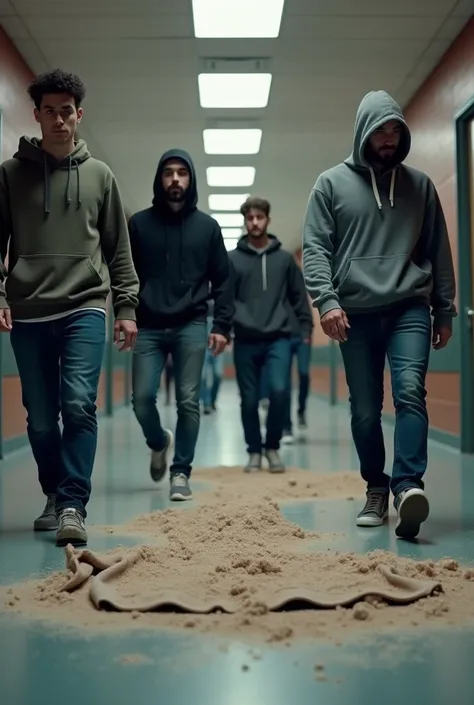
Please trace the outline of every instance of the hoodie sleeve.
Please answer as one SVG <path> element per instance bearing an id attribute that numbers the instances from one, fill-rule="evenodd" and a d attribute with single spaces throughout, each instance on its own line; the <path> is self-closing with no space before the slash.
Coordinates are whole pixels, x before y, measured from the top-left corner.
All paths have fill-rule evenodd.
<path id="1" fill-rule="evenodd" d="M 309 198 L 303 229 L 303 271 L 305 284 L 314 306 L 318 308 L 321 317 L 332 310 L 341 308 L 332 283 L 332 257 L 334 249 L 335 227 L 329 197 L 324 191 L 324 184 L 320 176 Z"/>
<path id="2" fill-rule="evenodd" d="M 308 298 L 302 273 L 292 256 L 291 259 L 288 277 L 288 297 L 300 326 L 301 331 L 304 341 L 311 338 L 313 327 L 313 316 L 308 302 Z"/>
<path id="3" fill-rule="evenodd" d="M 99 229 L 101 237 L 101 245 L 110 275 L 113 306 L 116 320 L 135 320 L 135 310 L 138 304 L 139 281 L 133 263 L 128 230 L 126 218 L 118 185 L 114 176 L 110 174 L 104 199 L 99 216 Z"/>
<path id="4" fill-rule="evenodd" d="M 432 312 L 434 320 L 434 327 L 452 327 L 452 319 L 457 315 L 454 302 L 456 294 L 456 283 L 451 249 L 447 227 L 442 207 L 434 184 L 430 181 L 422 232 L 422 238 L 426 244 L 426 254 L 432 265 L 433 281 L 433 289 L 431 297 Z"/>
<path id="5" fill-rule="evenodd" d="M 11 234 L 11 222 L 9 204 L 4 172 L 0 167 L 0 309 L 9 308 L 5 296 L 5 281 L 7 273 L 5 265 L 5 261 L 7 256 L 9 239 Z"/>
<path id="6" fill-rule="evenodd" d="M 224 242 L 221 230 L 216 222 L 211 242 L 210 263 L 210 268 L 211 296 L 214 300 L 214 315 L 213 326 L 211 332 L 217 334 L 223 335 L 229 339 L 234 313 L 234 289 L 232 285 L 229 258 Z"/>

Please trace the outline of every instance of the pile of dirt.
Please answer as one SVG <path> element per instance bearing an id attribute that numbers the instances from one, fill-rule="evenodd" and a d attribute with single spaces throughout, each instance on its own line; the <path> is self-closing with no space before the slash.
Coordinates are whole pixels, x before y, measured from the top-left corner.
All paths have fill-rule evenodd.
<path id="1" fill-rule="evenodd" d="M 41 580 L 29 581 L 0 590 L 0 602 L 8 611 L 44 619 L 50 622 L 87 629 L 87 633 L 112 629 L 177 629 L 208 633 L 224 637 L 288 644 L 295 639 L 323 639 L 338 643 L 359 632 L 379 633 L 391 629 L 399 631 L 435 626 L 464 625 L 474 618 L 474 572 L 463 569 L 453 560 L 415 562 L 380 550 L 366 555 L 344 554 L 332 550 L 330 537 L 305 532 L 284 518 L 275 502 L 245 504 L 230 501 L 217 508 L 211 505 L 183 511 L 169 510 L 138 518 L 128 529 L 167 539 L 161 543 L 139 547 L 139 558 L 130 569 L 116 580 L 122 596 L 129 597 L 156 589 L 180 590 L 184 587 L 200 598 L 226 596 L 238 601 L 240 607 L 235 614 L 190 615 L 171 612 L 157 613 L 121 613 L 97 611 L 89 600 L 89 580 L 72 594 L 61 591 L 68 577 L 65 572 L 57 572 Z M 394 567 L 400 574 L 411 577 L 438 580 L 444 592 L 405 606 L 392 606 L 378 599 L 368 599 L 347 609 L 270 612 L 261 595 L 290 584 L 334 593 L 381 583 L 380 566 Z"/>

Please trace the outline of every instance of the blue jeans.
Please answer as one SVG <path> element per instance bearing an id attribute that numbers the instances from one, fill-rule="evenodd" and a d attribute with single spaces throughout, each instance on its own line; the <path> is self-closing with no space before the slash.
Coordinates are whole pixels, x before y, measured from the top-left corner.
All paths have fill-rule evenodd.
<path id="1" fill-rule="evenodd" d="M 241 398 L 241 416 L 248 453 L 261 453 L 263 447 L 268 450 L 278 450 L 282 434 L 285 409 L 290 359 L 290 338 L 279 338 L 273 341 L 252 342 L 239 340 L 234 341 L 234 359 L 237 381 Z M 267 418 L 267 431 L 265 444 L 262 443 L 258 410 L 261 380 L 264 369 L 268 383 L 268 396 L 270 403 Z"/>
<path id="2" fill-rule="evenodd" d="M 431 318 L 428 306 L 420 304 L 401 306 L 384 313 L 355 315 L 349 316 L 348 340 L 341 347 L 350 397 L 352 434 L 360 462 L 361 474 L 369 488 L 391 489 L 395 496 L 406 487 L 424 488 L 423 478 L 427 465 L 428 421 L 425 382 L 431 346 Z M 385 451 L 381 420 L 384 392 L 384 371 L 386 356 L 390 367 L 393 398 L 396 416 L 392 478 L 385 474 Z"/>
<path id="3" fill-rule="evenodd" d="M 292 369 L 293 357 L 296 355 L 299 385 L 298 406 L 298 413 L 304 413 L 306 409 L 307 398 L 309 391 L 309 379 L 311 352 L 311 344 L 303 341 L 302 336 L 293 336 L 291 339 L 291 351 L 286 408 L 283 427 L 285 431 L 292 432 L 291 408 L 292 386 Z"/>
<path id="4" fill-rule="evenodd" d="M 199 395 L 203 363 L 207 345 L 207 330 L 205 322 L 194 321 L 186 325 L 171 329 L 161 330 L 140 328 L 133 354 L 132 375 L 132 403 L 135 414 L 144 434 L 148 446 L 153 450 L 160 451 L 165 447 L 166 439 L 156 404 L 158 390 L 168 354 L 172 356 L 178 417 L 176 426 L 175 455 L 170 470 L 171 474 L 182 473 L 190 477 L 200 423 Z"/>
<path id="5" fill-rule="evenodd" d="M 106 337 L 105 315 L 97 311 L 83 311 L 52 321 L 30 323 L 14 322 L 11 334 L 11 341 L 21 381 L 23 404 L 27 412 L 27 433 L 37 466 L 40 485 L 45 495 L 56 494 L 57 509 L 76 508 L 86 517 L 86 508 L 91 492 L 91 479 L 97 444 L 96 402 Z M 62 434 L 58 424 L 61 414 L 63 427 Z"/>

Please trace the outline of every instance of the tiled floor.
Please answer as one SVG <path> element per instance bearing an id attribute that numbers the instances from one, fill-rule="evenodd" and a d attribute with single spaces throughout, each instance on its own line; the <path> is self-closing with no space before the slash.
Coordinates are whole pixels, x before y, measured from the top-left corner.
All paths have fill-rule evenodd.
<path id="1" fill-rule="evenodd" d="M 0 616 L 0 701 L 6 705 L 31 705 L 44 701 L 51 705 L 95 705 L 103 701 L 119 705 L 188 705 L 288 705 L 292 699 L 298 705 L 322 703 L 334 705 L 398 705 L 403 700 L 409 705 L 445 705 L 454 699 L 457 705 L 472 705 L 474 689 L 474 630 L 461 632 L 451 631 L 427 638 L 424 633 L 374 638 L 372 643 L 352 643 L 339 649 L 318 643 L 281 650 L 268 649 L 247 673 L 241 670 L 247 654 L 246 644 L 236 643 L 224 654 L 210 638 L 140 633 L 88 638 L 60 634 L 52 628 Z M 287 517 L 308 529 L 343 532 L 338 547 L 361 552 L 381 548 L 418 558 L 439 558 L 449 555 L 466 564 L 474 564 L 474 460 L 432 444 L 428 484 L 433 514 L 417 543 L 409 544 L 394 540 L 393 526 L 369 531 L 355 528 L 354 519 L 358 505 L 342 500 L 287 505 L 284 510 Z M 118 524 L 138 514 L 169 506 L 165 491 L 151 487 L 147 475 L 147 452 L 130 409 L 118 410 L 113 420 L 102 420 L 94 481 L 94 494 L 89 510 L 89 523 Z M 22 451 L 0 465 L 0 582 L 5 583 L 63 567 L 63 554 L 44 536 L 34 536 L 29 527 L 42 503 L 29 451 Z M 284 450 L 286 462 L 318 472 L 358 469 L 349 434 L 349 418 L 346 408 L 330 409 L 325 403 L 312 398 L 308 415 L 311 429 L 306 440 Z M 203 418 L 195 466 L 241 464 L 246 457 L 238 415 L 238 398 L 232 382 L 224 386 L 218 415 Z M 116 659 L 125 653 L 148 653 L 153 665 L 125 666 Z M 315 682 L 314 665 L 317 661 L 326 664 L 327 682 Z M 94 548 L 100 551 L 115 544 L 117 537 L 94 538 Z M 387 426 L 387 446 L 390 451 L 392 428 Z M 398 659 L 392 665 L 390 655 L 396 646 Z M 200 654 L 200 659 L 188 658 L 189 654 Z"/>

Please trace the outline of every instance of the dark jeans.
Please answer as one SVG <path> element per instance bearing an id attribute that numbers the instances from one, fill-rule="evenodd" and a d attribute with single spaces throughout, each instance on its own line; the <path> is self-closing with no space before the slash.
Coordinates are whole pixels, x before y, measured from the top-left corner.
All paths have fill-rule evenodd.
<path id="1" fill-rule="evenodd" d="M 354 315 L 349 317 L 348 339 L 341 347 L 350 396 L 352 433 L 360 462 L 361 474 L 369 488 L 391 488 L 394 496 L 407 487 L 424 488 L 423 479 L 427 464 L 428 417 L 426 407 L 425 379 L 428 366 L 431 343 L 431 318 L 428 306 L 421 304 L 402 306 L 385 313 Z M 381 421 L 384 391 L 384 370 L 386 356 L 390 367 L 393 398 L 396 416 L 393 471 L 391 480 L 385 473 L 385 452 Z"/>
<path id="2" fill-rule="evenodd" d="M 285 431 L 292 431 L 291 409 L 292 389 L 292 371 L 293 357 L 296 356 L 299 383 L 298 406 L 298 413 L 305 413 L 307 400 L 309 389 L 309 377 L 311 353 L 311 344 L 303 341 L 302 336 L 292 336 L 291 343 L 289 377 L 286 404 L 286 408 L 283 427 Z"/>
<path id="3" fill-rule="evenodd" d="M 11 334 L 11 341 L 21 381 L 23 404 L 27 412 L 27 432 L 38 470 L 39 481 L 45 495 L 57 494 L 57 509 L 76 508 L 85 516 L 91 490 L 91 479 L 97 444 L 96 400 L 106 337 L 105 315 L 97 311 L 83 311 L 52 321 L 30 323 L 14 322 Z M 62 434 L 59 424 L 60 413 L 62 418 Z"/>
<path id="4" fill-rule="evenodd" d="M 265 445 L 266 450 L 278 450 L 282 434 L 285 409 L 290 359 L 290 338 L 281 337 L 273 341 L 252 342 L 235 340 L 234 347 L 234 360 L 237 380 L 241 398 L 241 416 L 248 453 L 261 453 L 263 445 L 261 435 L 258 411 L 262 374 L 265 374 L 268 381 L 268 396 L 270 403 L 267 418 L 267 431 Z"/>
<path id="5" fill-rule="evenodd" d="M 148 446 L 153 450 L 163 450 L 166 440 L 156 403 L 158 390 L 168 354 L 171 354 L 173 365 L 178 418 L 177 422 L 174 460 L 170 469 L 171 474 L 182 473 L 190 477 L 200 423 L 199 396 L 203 363 L 207 345 L 207 330 L 205 322 L 194 321 L 186 325 L 171 329 L 161 330 L 140 328 L 133 355 L 132 378 L 133 393 L 132 398 L 133 409 L 144 434 Z"/>

